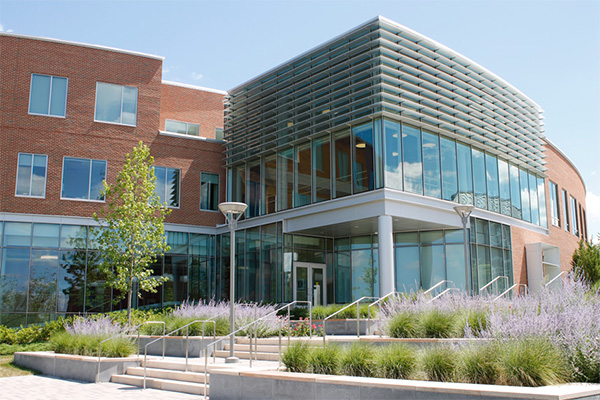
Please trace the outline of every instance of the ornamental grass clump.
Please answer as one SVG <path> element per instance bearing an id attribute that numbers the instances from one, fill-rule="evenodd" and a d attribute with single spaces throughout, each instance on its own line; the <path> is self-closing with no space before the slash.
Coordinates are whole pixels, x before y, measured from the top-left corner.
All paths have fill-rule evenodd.
<path id="1" fill-rule="evenodd" d="M 460 382 L 480 384 L 495 384 L 498 382 L 500 373 L 498 364 L 499 350 L 495 343 L 488 342 L 484 344 L 475 344 L 461 349 L 457 366 L 457 375 Z"/>
<path id="2" fill-rule="evenodd" d="M 457 356 L 455 350 L 448 346 L 434 346 L 423 351 L 421 362 L 422 368 L 427 380 L 433 381 L 448 382 L 452 381 L 454 377 L 456 366 L 456 358 Z"/>
<path id="3" fill-rule="evenodd" d="M 459 321 L 459 326 L 458 333 L 459 333 L 466 337 L 480 337 L 482 333 L 487 329 L 489 311 L 482 309 L 472 309 L 465 312 L 458 317 Z"/>
<path id="4" fill-rule="evenodd" d="M 444 338 L 455 337 L 457 332 L 456 315 L 452 312 L 435 309 L 428 310 L 420 315 L 418 324 L 421 332 L 421 336 L 427 338 Z"/>
<path id="5" fill-rule="evenodd" d="M 338 373 L 340 364 L 339 353 L 340 355 L 340 350 L 338 346 L 334 345 L 324 345 L 326 346 L 312 348 L 309 353 L 308 360 L 308 368 L 310 372 L 317 374 L 325 374 L 334 375 Z"/>
<path id="6" fill-rule="evenodd" d="M 393 338 L 408 338 L 417 337 L 418 327 L 418 323 L 417 318 L 415 314 L 411 312 L 400 312 L 389 319 L 385 325 L 385 330 L 388 335 Z"/>
<path id="7" fill-rule="evenodd" d="M 309 350 L 308 345 L 304 342 L 295 342 L 284 351 L 282 357 L 282 362 L 286 367 L 289 372 L 307 372 L 309 363 L 308 365 Z"/>
<path id="8" fill-rule="evenodd" d="M 405 345 L 391 345 L 383 347 L 377 351 L 375 362 L 377 372 L 377 376 L 390 379 L 408 379 L 412 374 L 414 372 L 417 365 L 417 359 L 415 355 L 415 350 Z"/>
<path id="9" fill-rule="evenodd" d="M 358 343 L 354 343 L 342 353 L 340 361 L 340 371 L 342 375 L 355 376 L 370 377 L 374 376 L 376 371 L 375 356 L 375 349 L 369 345 Z"/>

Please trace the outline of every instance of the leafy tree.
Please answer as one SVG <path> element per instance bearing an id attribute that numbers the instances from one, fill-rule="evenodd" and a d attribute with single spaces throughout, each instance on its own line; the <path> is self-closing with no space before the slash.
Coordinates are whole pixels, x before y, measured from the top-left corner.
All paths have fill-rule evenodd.
<path id="1" fill-rule="evenodd" d="M 595 244 L 582 239 L 579 243 L 579 247 L 574 252 L 572 258 L 571 265 L 576 276 L 595 288 L 600 288 L 600 242 Z"/>
<path id="2" fill-rule="evenodd" d="M 114 185 L 108 185 L 104 180 L 104 193 L 106 200 L 106 207 L 101 210 L 99 214 L 94 213 L 94 219 L 103 227 L 96 230 L 96 240 L 102 259 L 101 268 L 107 277 L 107 284 L 117 290 L 121 299 L 127 296 L 127 322 L 131 325 L 131 310 L 133 293 L 141 298 L 141 291 L 156 292 L 158 287 L 166 281 L 167 277 L 153 277 L 153 271 L 147 267 L 170 248 L 165 241 L 164 218 L 171 212 L 160 201 L 155 191 L 156 179 L 152 166 L 153 162 L 149 148 L 141 142 L 128 155 Z"/>

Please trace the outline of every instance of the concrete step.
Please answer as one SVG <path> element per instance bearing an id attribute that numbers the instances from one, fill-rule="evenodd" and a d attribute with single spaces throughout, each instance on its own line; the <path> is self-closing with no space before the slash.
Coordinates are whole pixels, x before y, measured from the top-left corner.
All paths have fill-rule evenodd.
<path id="1" fill-rule="evenodd" d="M 257 346 L 258 352 L 267 353 L 279 353 L 279 345 L 264 345 L 260 344 Z M 250 344 L 234 344 L 234 351 L 241 351 L 250 352 Z M 227 344 L 224 346 L 224 350 L 229 351 L 231 345 Z M 282 343 L 282 352 L 288 347 Z M 252 346 L 252 352 L 256 351 L 254 343 Z"/>
<path id="2" fill-rule="evenodd" d="M 209 392 L 208 385 L 205 392 L 205 385 L 198 383 L 177 381 L 157 378 L 146 378 L 146 387 L 151 388 L 170 391 L 186 393 L 199 395 L 208 396 Z M 143 387 L 143 377 L 130 375 L 113 375 L 111 378 L 111 382 L 125 384 L 134 386 Z"/>
<path id="3" fill-rule="evenodd" d="M 253 352 L 252 356 L 258 360 L 273 361 L 279 361 L 279 353 L 264 353 L 260 352 L 256 353 Z M 234 351 L 234 356 L 240 359 L 250 359 L 250 352 L 246 351 Z M 221 351 L 216 351 L 215 353 L 217 357 L 225 357 L 223 358 L 229 357 L 230 352 L 223 350 Z"/>
<path id="4" fill-rule="evenodd" d="M 194 372 L 190 371 L 186 372 L 177 370 L 152 368 L 146 368 L 146 374 L 147 378 L 155 378 L 178 381 L 182 381 L 198 383 L 205 383 L 205 374 L 202 372 Z M 144 376 L 144 367 L 128 367 L 125 375 Z M 206 373 L 206 381 L 209 382 L 209 375 Z"/>
<path id="5" fill-rule="evenodd" d="M 185 362 L 179 361 L 156 359 L 152 360 L 148 360 L 146 364 L 147 368 L 151 368 L 168 370 L 179 371 L 185 371 Z M 197 360 L 194 362 L 188 363 L 188 371 L 193 372 L 204 372 L 204 363 L 202 360 L 199 364 Z M 208 363 L 209 367 L 212 362 L 211 358 Z M 143 361 L 141 367 L 143 368 Z"/>

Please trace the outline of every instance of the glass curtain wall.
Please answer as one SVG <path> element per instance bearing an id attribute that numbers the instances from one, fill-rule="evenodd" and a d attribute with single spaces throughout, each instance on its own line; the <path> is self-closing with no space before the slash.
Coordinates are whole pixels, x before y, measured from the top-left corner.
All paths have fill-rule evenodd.
<path id="1" fill-rule="evenodd" d="M 378 255 L 378 246 L 377 235 L 369 235 L 345 238 L 336 238 L 334 241 L 334 246 L 335 268 L 334 272 L 335 290 L 335 303 L 340 304 L 348 303 L 365 296 L 379 296 L 379 278 Z"/>
<path id="2" fill-rule="evenodd" d="M 499 279 L 497 289 L 502 292 L 513 284 L 511 240 L 510 226 L 490 221 L 474 218 L 470 220 L 472 233 L 470 242 L 471 246 L 472 276 L 474 293 L 478 293 L 480 288 L 499 276 L 505 276 L 509 279 Z"/>

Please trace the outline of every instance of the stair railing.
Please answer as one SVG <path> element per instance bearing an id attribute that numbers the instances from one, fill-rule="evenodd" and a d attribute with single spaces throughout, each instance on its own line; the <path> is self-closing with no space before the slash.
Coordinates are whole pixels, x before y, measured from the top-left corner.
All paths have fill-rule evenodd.
<path id="1" fill-rule="evenodd" d="M 386 295 L 382 297 L 381 297 L 372 303 L 368 305 L 367 310 L 367 335 L 371 334 L 370 333 L 371 325 L 370 320 L 371 322 L 371 307 L 377 305 L 383 301 L 391 296 L 400 293 L 396 291 L 392 291 Z"/>
<path id="2" fill-rule="evenodd" d="M 138 347 L 137 355 L 139 359 L 140 353 L 140 332 L 141 328 L 143 325 L 156 324 L 162 324 L 163 326 L 163 336 L 165 335 L 166 331 L 166 323 L 163 321 L 147 321 L 137 326 L 137 349 Z M 162 357 L 164 360 L 165 354 L 165 343 L 163 339 Z"/>
<path id="3" fill-rule="evenodd" d="M 163 348 L 166 337 L 170 336 L 174 333 L 186 328 L 186 344 L 185 357 L 186 355 L 185 372 L 189 371 L 188 370 L 189 338 L 189 326 L 198 323 L 202 323 L 202 344 L 204 344 L 205 336 L 205 323 L 213 324 L 213 340 L 217 339 L 216 338 L 216 322 L 213 320 L 195 320 L 160 337 L 150 342 L 145 345 L 144 354 L 144 370 L 143 389 L 146 389 L 146 383 L 147 375 L 146 371 L 147 367 L 147 354 L 148 346 L 160 340 L 163 340 Z"/>
<path id="4" fill-rule="evenodd" d="M 326 344 L 326 321 L 334 316 L 347 309 L 355 305 L 357 309 L 356 313 L 357 319 L 357 337 L 360 338 L 360 302 L 369 299 L 378 299 L 378 297 L 368 296 L 364 296 L 349 304 L 337 311 L 323 319 L 322 327 L 323 333 L 323 343 Z"/>
<path id="5" fill-rule="evenodd" d="M 558 275 L 553 278 L 543 286 L 546 288 L 548 288 L 551 284 L 557 280 L 567 272 L 563 271 L 558 274 Z"/>
<path id="6" fill-rule="evenodd" d="M 431 292 L 441 285 L 446 284 L 448 287 L 448 284 L 450 284 L 454 287 L 453 281 L 447 280 L 442 280 L 438 282 L 438 283 L 431 287 L 422 294 L 426 295 L 429 294 Z"/>
<path id="7" fill-rule="evenodd" d="M 448 288 L 443 291 L 428 301 L 428 303 L 430 303 L 434 301 L 448 293 L 455 291 L 460 291 L 460 289 L 459 288 L 451 287 L 452 288 Z"/>
<path id="8" fill-rule="evenodd" d="M 499 280 L 500 279 L 505 279 L 506 281 L 507 287 L 509 283 L 509 277 L 507 276 L 498 276 L 492 280 L 485 285 L 481 288 L 479 290 L 479 294 L 481 295 L 483 291 L 493 284 L 495 282 Z"/>
<path id="9" fill-rule="evenodd" d="M 495 298 L 494 297 L 493 301 L 496 301 L 503 297 L 507 294 L 509 293 L 515 288 L 521 287 L 521 286 L 525 288 L 525 291 L 527 291 L 527 286 L 526 284 L 522 284 L 516 283 L 518 284 L 513 284 L 512 286 Z"/>

